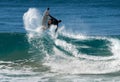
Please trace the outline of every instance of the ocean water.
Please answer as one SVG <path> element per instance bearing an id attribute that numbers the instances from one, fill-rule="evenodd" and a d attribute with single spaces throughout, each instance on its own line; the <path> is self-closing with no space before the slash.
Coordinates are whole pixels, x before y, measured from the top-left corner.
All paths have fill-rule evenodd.
<path id="1" fill-rule="evenodd" d="M 120 16 L 120 0 L 51 0 L 53 1 L 47 0 L 0 0 L 0 82 L 58 82 L 120 82 L 120 20 L 119 22 Z M 42 18 L 44 11 L 48 6 L 50 9 L 50 14 L 58 19 L 62 19 L 62 23 L 59 24 L 59 30 L 55 35 L 54 31 L 55 26 L 51 26 L 50 30 L 42 31 L 41 28 L 41 24 Z"/>

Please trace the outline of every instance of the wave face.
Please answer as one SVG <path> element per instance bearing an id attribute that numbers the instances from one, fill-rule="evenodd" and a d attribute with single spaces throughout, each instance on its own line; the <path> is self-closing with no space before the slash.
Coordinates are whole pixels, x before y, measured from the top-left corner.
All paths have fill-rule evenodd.
<path id="1" fill-rule="evenodd" d="M 20 59 L 25 57 L 25 53 L 26 55 L 29 48 L 29 44 L 27 40 L 26 35 L 23 33 L 0 33 L 0 38 L 1 36 L 0 43 L 0 59 L 9 60 L 13 60 Z M 16 54 L 18 55 L 15 55 Z"/>

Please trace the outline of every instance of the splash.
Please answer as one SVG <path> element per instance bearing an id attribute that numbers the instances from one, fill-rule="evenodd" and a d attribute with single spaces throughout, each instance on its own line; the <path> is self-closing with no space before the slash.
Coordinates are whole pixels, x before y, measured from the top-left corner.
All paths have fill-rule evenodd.
<path id="1" fill-rule="evenodd" d="M 29 10 L 23 15 L 24 27 L 28 34 L 29 38 L 31 38 L 35 36 L 36 35 L 40 35 L 41 32 L 42 34 L 41 24 L 42 20 L 42 16 L 39 10 L 35 8 L 29 8 Z"/>
<path id="2" fill-rule="evenodd" d="M 115 39 L 112 38 L 108 40 L 111 42 L 110 48 L 112 52 L 113 53 L 115 58 L 118 59 L 120 59 L 120 40 L 119 39 Z"/>

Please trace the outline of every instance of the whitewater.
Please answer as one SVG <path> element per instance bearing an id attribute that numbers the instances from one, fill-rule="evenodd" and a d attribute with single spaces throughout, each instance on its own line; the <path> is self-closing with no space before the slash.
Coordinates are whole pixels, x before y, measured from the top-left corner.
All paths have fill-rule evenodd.
<path id="1" fill-rule="evenodd" d="M 8 43 L 14 41 L 14 43 L 11 48 L 17 49 L 16 50 L 16 52 L 10 54 L 12 55 L 8 56 L 9 59 L 3 58 L 0 62 L 0 81 L 2 82 L 6 81 L 13 82 L 17 81 L 18 82 L 27 82 L 25 81 L 34 82 L 65 82 L 95 82 L 93 81 L 102 82 L 111 82 L 116 81 L 114 82 L 120 81 L 119 77 L 120 73 L 120 63 L 119 65 L 120 59 L 120 37 L 118 36 L 112 37 L 114 36 L 100 36 L 90 35 L 79 33 L 70 32 L 65 29 L 66 28 L 65 24 L 64 24 L 60 26 L 57 34 L 54 33 L 54 27 L 56 26 L 53 26 L 49 29 L 45 31 L 44 32 L 41 28 L 41 24 L 43 13 L 39 10 L 36 8 L 30 8 L 24 13 L 23 18 L 23 22 L 25 31 L 27 32 L 24 34 L 8 34 L 0 34 L 1 38 L 4 37 L 8 38 L 12 37 L 15 39 L 9 39 Z M 18 48 L 14 47 L 17 45 L 21 46 Z M 19 39 L 21 42 L 18 41 L 18 37 Z M 4 48 L 6 49 L 7 45 Z M 23 43 L 24 45 L 21 44 Z"/>
<path id="2" fill-rule="evenodd" d="M 23 16 L 24 27 L 27 32 L 26 35 L 27 40 L 30 46 L 29 50 L 28 51 L 30 55 L 32 52 L 31 58 L 27 60 L 23 60 L 23 61 L 28 63 L 29 62 L 30 64 L 21 65 L 24 66 L 17 70 L 12 67 L 10 68 L 6 67 L 6 69 L 2 70 L 1 71 L 2 74 L 4 70 L 5 75 L 6 74 L 15 75 L 17 76 L 15 78 L 9 77 L 9 75 L 5 76 L 7 77 L 2 76 L 2 78 L 8 78 L 8 80 L 17 81 L 26 81 L 33 82 L 42 81 L 44 82 L 49 81 L 53 82 L 54 81 L 75 82 L 79 81 L 84 82 L 103 81 L 110 81 L 114 78 L 114 81 L 118 81 L 119 79 L 120 63 L 119 65 L 120 59 L 119 55 L 120 51 L 120 42 L 119 38 L 115 37 L 107 36 L 90 36 L 86 34 L 80 34 L 72 32 L 68 32 L 64 29 L 65 27 L 66 26 L 61 26 L 57 35 L 57 37 L 52 30 L 52 26 L 48 31 L 41 31 L 41 26 L 42 12 L 35 8 L 29 8 L 28 10 Z M 3 63 L 17 64 L 17 62 L 5 62 Z M 118 76 L 116 77 L 108 78 L 114 75 Z M 14 69 L 12 71 L 8 70 L 10 69 Z M 20 76 L 22 77 L 20 79 L 19 75 Z M 0 67 L 3 68 L 3 66 Z"/>

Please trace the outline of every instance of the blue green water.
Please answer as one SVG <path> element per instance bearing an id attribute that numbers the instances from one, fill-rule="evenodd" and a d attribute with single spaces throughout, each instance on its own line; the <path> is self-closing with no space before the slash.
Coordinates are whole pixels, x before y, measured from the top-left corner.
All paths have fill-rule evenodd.
<path id="1" fill-rule="evenodd" d="M 120 23 L 120 9 L 119 0 L 79 0 L 59 0 L 61 1 L 55 0 L 53 1 L 47 0 L 0 0 L 0 82 L 27 82 L 25 81 L 34 82 L 119 82 L 120 80 L 120 63 L 119 65 L 120 59 L 120 27 L 119 29 Z M 58 34 L 54 34 L 54 25 L 49 30 L 45 31 L 41 31 L 41 23 L 42 17 L 44 10 L 48 7 L 50 7 L 50 13 L 57 18 L 62 20 L 62 22 L 59 26 Z"/>

